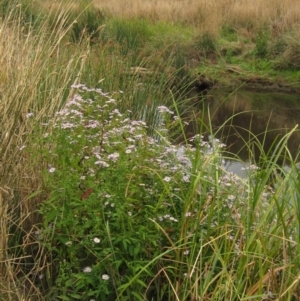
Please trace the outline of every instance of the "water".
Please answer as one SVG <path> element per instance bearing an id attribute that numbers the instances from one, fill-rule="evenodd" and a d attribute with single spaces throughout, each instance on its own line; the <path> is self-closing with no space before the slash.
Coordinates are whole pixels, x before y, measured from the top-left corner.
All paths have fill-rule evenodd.
<path id="1" fill-rule="evenodd" d="M 249 166 L 250 162 L 259 162 L 260 157 L 267 157 L 273 154 L 280 139 L 298 124 L 300 124 L 300 95 L 295 93 L 294 94 L 275 92 L 237 90 L 239 91 L 229 91 L 222 89 L 215 89 L 210 91 L 205 97 L 194 96 L 189 103 L 190 107 L 189 112 L 184 114 L 187 116 L 191 114 L 197 117 L 197 121 L 191 121 L 186 129 L 187 136 L 191 136 L 200 131 L 209 133 L 210 129 L 205 129 L 204 124 L 211 124 L 213 133 L 216 138 L 220 139 L 227 145 L 225 157 L 229 157 L 226 161 L 227 169 L 244 177 L 244 173 L 240 168 Z M 300 145 L 300 133 L 297 129 L 289 139 L 287 145 L 289 153 L 293 159 L 297 159 Z M 278 159 L 279 164 L 286 164 L 286 154 Z M 236 156 L 243 162 L 239 163 L 234 160 L 229 159 Z"/>

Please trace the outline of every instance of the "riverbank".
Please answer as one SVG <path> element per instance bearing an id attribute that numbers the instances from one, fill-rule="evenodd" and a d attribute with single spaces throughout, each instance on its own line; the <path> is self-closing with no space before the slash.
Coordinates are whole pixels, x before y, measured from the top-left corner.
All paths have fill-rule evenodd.
<path id="1" fill-rule="evenodd" d="M 173 49 L 165 55 L 166 62 L 173 55 L 171 67 L 181 69 L 181 75 L 189 75 L 199 87 L 199 79 L 210 87 L 228 87 L 248 89 L 259 89 L 290 92 L 298 92 L 300 85 L 299 21 L 299 16 L 295 13 L 299 8 L 299 3 L 292 0 L 284 2 L 273 0 L 267 8 L 264 1 L 244 1 L 241 5 L 239 1 L 230 0 L 226 1 L 211 1 L 209 5 L 204 1 L 163 1 L 158 3 L 149 1 L 129 1 L 125 6 L 117 0 L 113 1 L 94 1 L 95 7 L 106 13 L 110 17 L 133 22 L 130 20 L 147 20 L 146 25 L 148 32 L 153 32 L 145 40 L 140 50 L 142 54 L 149 53 L 154 56 L 163 54 L 170 45 Z M 157 65 L 155 60 L 149 58 L 147 68 L 158 69 L 165 74 L 170 70 Z M 154 41 L 155 47 L 150 50 Z"/>
<path id="2" fill-rule="evenodd" d="M 145 80 L 160 81 L 161 88 L 183 90 L 194 83 L 201 89 L 203 82 L 209 87 L 228 87 L 248 89 L 261 89 L 291 92 L 298 92 L 300 87 L 300 38 L 299 21 L 295 12 L 299 4 L 292 0 L 282 3 L 276 0 L 267 8 L 262 0 L 246 1 L 241 6 L 239 1 L 231 0 L 221 2 L 213 1 L 208 6 L 205 1 L 188 2 L 168 1 L 160 3 L 148 1 L 140 1 L 129 2 L 125 5 L 117 1 L 94 1 L 82 0 L 77 2 L 71 1 L 35 1 L 24 0 L 21 5 L 27 22 L 34 21 L 37 28 L 43 19 L 48 19 L 48 27 L 53 28 L 60 16 L 65 16 L 64 26 L 69 29 L 65 39 L 74 44 L 67 47 L 69 52 L 79 43 L 90 40 L 89 69 L 85 72 L 90 74 L 87 84 L 95 86 L 99 80 L 98 76 L 102 71 L 98 57 L 103 55 L 117 62 L 121 71 L 113 76 L 122 77 L 135 75 Z M 258 13 L 261 8 L 265 13 Z M 5 12 L 4 5 L 1 10 Z"/>

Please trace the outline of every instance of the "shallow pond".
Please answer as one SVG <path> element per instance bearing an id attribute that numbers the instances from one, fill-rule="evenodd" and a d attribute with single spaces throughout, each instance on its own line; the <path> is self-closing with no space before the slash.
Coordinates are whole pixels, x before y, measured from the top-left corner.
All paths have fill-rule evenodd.
<path id="1" fill-rule="evenodd" d="M 287 133 L 300 123 L 300 95 L 275 92 L 238 90 L 236 91 L 227 91 L 223 89 L 212 89 L 205 96 L 195 97 L 191 98 L 191 104 L 189 115 L 193 110 L 193 114 L 197 117 L 197 121 L 190 122 L 186 130 L 188 137 L 199 131 L 206 132 L 204 124 L 211 124 L 213 133 L 215 137 L 220 139 L 227 145 L 226 150 L 226 155 L 230 157 L 237 155 L 246 165 L 249 160 L 259 162 L 260 156 L 270 156 L 275 150 L 279 140 Z M 300 140 L 300 131 L 298 130 L 290 136 L 287 144 L 289 152 L 293 158 L 297 158 L 299 152 Z M 241 174 L 240 170 L 242 165 L 229 159 L 226 163 L 229 170 Z M 282 156 L 279 160 L 278 164 L 286 164 L 286 157 Z"/>

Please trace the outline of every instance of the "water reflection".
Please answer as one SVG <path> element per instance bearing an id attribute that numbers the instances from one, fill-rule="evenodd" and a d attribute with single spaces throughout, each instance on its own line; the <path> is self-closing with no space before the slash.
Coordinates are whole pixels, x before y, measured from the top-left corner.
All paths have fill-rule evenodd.
<path id="1" fill-rule="evenodd" d="M 221 139 L 227 146 L 226 150 L 228 155 L 232 154 L 236 155 L 245 162 L 251 161 L 259 162 L 260 156 L 269 156 L 275 151 L 280 139 L 298 124 L 300 124 L 300 94 L 273 93 L 261 91 L 248 91 L 240 90 L 232 92 L 221 90 L 212 90 L 204 99 L 193 102 L 193 112 L 197 117 L 197 121 L 190 123 L 187 129 L 187 136 L 191 135 L 196 132 L 206 130 L 204 125 L 211 123 L 213 132 L 216 138 Z M 289 152 L 293 158 L 297 157 L 299 152 L 300 138 L 298 129 L 289 139 L 287 144 Z M 233 171 L 239 174 L 244 175 L 240 170 L 242 166 L 235 162 L 228 161 L 228 169 Z M 286 157 L 284 154 L 277 163 L 282 164 L 286 163 Z"/>
<path id="2" fill-rule="evenodd" d="M 225 164 L 224 165 L 225 169 L 229 172 L 233 172 L 234 173 L 240 177 L 242 178 L 246 178 L 248 174 L 247 171 L 247 167 L 250 165 L 249 162 L 245 162 L 244 165 L 242 161 L 241 162 L 232 160 L 225 160 Z"/>

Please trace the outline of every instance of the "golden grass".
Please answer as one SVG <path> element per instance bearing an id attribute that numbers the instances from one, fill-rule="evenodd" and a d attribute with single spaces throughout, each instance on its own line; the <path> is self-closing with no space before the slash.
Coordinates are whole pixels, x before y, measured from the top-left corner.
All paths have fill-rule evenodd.
<path id="1" fill-rule="evenodd" d="M 242 0 L 179 0 L 129 0 L 125 1 L 119 0 L 94 0 L 93 2 L 96 7 L 104 10 L 115 16 L 128 18 L 137 17 L 145 17 L 154 20 L 160 20 L 174 22 L 180 22 L 190 24 L 196 26 L 200 29 L 214 33 L 218 32 L 223 24 L 227 24 L 237 28 L 245 27 L 249 30 L 267 24 L 275 31 L 284 31 L 299 24 L 300 18 L 300 2 L 297 0 Z"/>
<path id="2" fill-rule="evenodd" d="M 15 233 L 30 233 L 33 219 L 36 223 L 36 206 L 42 197 L 30 197 L 31 193 L 35 193 L 40 189 L 42 182 L 41 172 L 37 167 L 32 165 L 33 160 L 28 152 L 21 151 L 23 147 L 28 147 L 29 139 L 33 132 L 37 132 L 36 122 L 42 120 L 45 124 L 62 105 L 72 83 L 80 78 L 80 74 L 85 58 L 84 48 L 80 46 L 74 47 L 63 41 L 69 28 L 64 24 L 69 12 L 61 10 L 53 20 L 54 31 L 49 33 L 47 20 L 39 28 L 37 33 L 31 29 L 23 27 L 17 7 L 6 19 L 1 21 L 0 34 L 0 119 L 1 123 L 0 134 L 0 271 L 0 296 L 6 296 L 10 300 L 22 300 L 22 290 L 27 286 L 23 283 L 15 284 L 17 274 L 21 272 L 20 264 L 23 258 L 13 257 L 7 253 L 13 253 L 15 249 L 9 250 L 8 241 L 12 239 Z M 27 113 L 33 113 L 33 117 L 27 119 Z M 20 243 L 17 236 L 13 245 Z M 22 275 L 26 281 L 30 281 L 27 275 Z M 26 242 L 22 241 L 22 248 L 26 247 Z M 70 48 L 67 56 L 65 49 Z"/>

